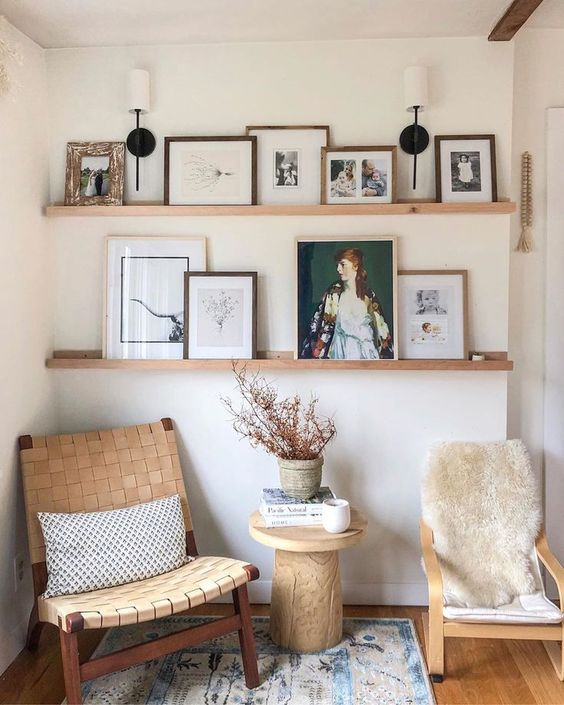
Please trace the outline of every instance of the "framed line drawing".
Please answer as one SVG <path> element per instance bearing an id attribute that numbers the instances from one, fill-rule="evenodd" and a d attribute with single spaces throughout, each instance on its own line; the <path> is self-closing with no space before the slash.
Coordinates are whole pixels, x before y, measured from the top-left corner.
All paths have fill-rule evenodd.
<path id="1" fill-rule="evenodd" d="M 182 359 L 184 335 L 184 273 L 191 270 L 206 271 L 206 240 L 202 237 L 110 237 L 106 239 L 106 275 L 104 311 L 104 353 L 106 358 L 129 359 Z"/>
<path id="2" fill-rule="evenodd" d="M 65 205 L 122 205 L 123 197 L 125 142 L 72 142 L 67 144 L 67 154 L 65 188 Z"/>
<path id="3" fill-rule="evenodd" d="M 493 134 L 480 135 L 435 136 L 435 161 L 436 197 L 438 202 L 497 202 L 497 188 L 495 138 Z"/>
<path id="4" fill-rule="evenodd" d="M 397 146 L 352 146 L 342 147 L 321 148 L 321 204 L 372 203 L 394 203 L 396 199 Z"/>
<path id="5" fill-rule="evenodd" d="M 399 339 L 402 359 L 468 359 L 468 277 L 467 270 L 407 270 L 398 272 Z"/>
<path id="6" fill-rule="evenodd" d="M 187 323 L 184 341 L 184 358 L 189 359 L 256 359 L 257 335 L 257 272 L 190 272 L 185 274 L 184 301 L 184 316 Z"/>

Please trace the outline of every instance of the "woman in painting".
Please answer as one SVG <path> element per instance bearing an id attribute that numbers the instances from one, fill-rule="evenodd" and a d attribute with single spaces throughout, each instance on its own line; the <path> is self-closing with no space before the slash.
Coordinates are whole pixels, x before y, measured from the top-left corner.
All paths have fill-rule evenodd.
<path id="1" fill-rule="evenodd" d="M 309 331 L 303 344 L 301 354 L 301 358 L 366 359 L 393 358 L 393 350 L 392 339 L 379 302 L 374 292 L 367 284 L 367 273 L 363 265 L 363 252 L 358 248 L 347 248 L 338 252 L 335 257 L 339 279 L 327 289 L 311 320 Z"/>

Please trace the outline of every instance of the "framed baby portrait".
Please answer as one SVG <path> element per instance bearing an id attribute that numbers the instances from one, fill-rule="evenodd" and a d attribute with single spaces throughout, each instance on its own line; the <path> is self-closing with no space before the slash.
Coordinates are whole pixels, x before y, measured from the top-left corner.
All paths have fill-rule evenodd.
<path id="1" fill-rule="evenodd" d="M 246 126 L 246 134 L 257 137 L 258 192 L 258 204 L 319 204 L 320 164 L 320 149 L 329 145 L 329 126 L 321 126 Z"/>
<path id="2" fill-rule="evenodd" d="M 495 135 L 484 135 L 450 136 L 435 136 L 435 156 L 436 194 L 438 202 L 497 202 Z"/>
<path id="3" fill-rule="evenodd" d="M 402 359 L 468 359 L 467 270 L 423 270 L 421 271 L 399 271 L 398 276 L 399 340 Z"/>
<path id="4" fill-rule="evenodd" d="M 123 197 L 125 144 L 121 142 L 72 142 L 67 144 L 67 153 L 65 191 L 65 205 L 122 205 Z"/>
<path id="5" fill-rule="evenodd" d="M 184 357 L 188 359 L 256 359 L 257 329 L 257 272 L 211 272 L 207 273 L 190 271 L 185 274 L 184 299 L 184 315 L 187 322 L 184 344 Z"/>
<path id="6" fill-rule="evenodd" d="M 321 204 L 372 203 L 393 203 L 396 199 L 396 156 L 397 148 L 393 146 L 375 146 L 371 147 L 355 147 L 321 148 Z"/>
<path id="7" fill-rule="evenodd" d="M 184 336 L 184 272 L 189 271 L 206 271 L 206 240 L 202 237 L 106 237 L 106 263 L 104 349 L 106 358 L 129 359 L 182 359 Z"/>
<path id="8" fill-rule="evenodd" d="M 256 203 L 256 136 L 201 137 L 183 136 L 181 137 L 165 137 L 164 188 L 164 205 L 251 205 Z"/>
<path id="9" fill-rule="evenodd" d="M 301 359 L 364 360 L 397 359 L 398 354 L 395 336 L 397 329 L 396 312 L 396 242 L 393 236 L 388 237 L 322 238 L 298 239 L 296 243 L 297 277 L 297 297 L 296 358 Z"/>

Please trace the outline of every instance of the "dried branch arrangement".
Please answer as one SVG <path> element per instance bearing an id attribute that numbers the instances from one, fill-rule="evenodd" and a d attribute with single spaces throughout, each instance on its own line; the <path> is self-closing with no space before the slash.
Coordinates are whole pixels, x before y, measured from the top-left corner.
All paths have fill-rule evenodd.
<path id="1" fill-rule="evenodd" d="M 316 459 L 337 432 L 332 418 L 319 416 L 316 412 L 317 398 L 312 396 L 307 404 L 297 395 L 288 398 L 278 399 L 278 390 L 264 378 L 257 374 L 250 374 L 245 366 L 239 368 L 235 362 L 233 368 L 237 384 L 243 403 L 240 409 L 235 408 L 231 399 L 222 397 L 222 402 L 232 417 L 234 430 L 243 438 L 247 438 L 253 447 L 261 446 L 266 452 L 282 459 L 303 460 Z"/>

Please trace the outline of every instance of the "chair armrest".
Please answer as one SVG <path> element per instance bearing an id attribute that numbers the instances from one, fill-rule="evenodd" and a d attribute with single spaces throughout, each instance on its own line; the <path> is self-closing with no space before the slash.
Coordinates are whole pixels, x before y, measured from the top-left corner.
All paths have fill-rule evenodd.
<path id="1" fill-rule="evenodd" d="M 542 528 L 535 545 L 537 554 L 543 564 L 554 579 L 558 589 L 560 604 L 560 609 L 564 611 L 564 569 L 558 560 L 550 550 L 544 528 Z"/>
<path id="2" fill-rule="evenodd" d="M 435 608 L 442 612 L 443 600 L 443 588 L 442 577 L 439 562 L 433 546 L 433 532 L 426 524 L 422 518 L 420 521 L 420 531 L 421 545 L 423 556 L 423 560 L 428 581 L 429 597 L 429 603 L 430 609 Z"/>

